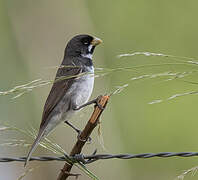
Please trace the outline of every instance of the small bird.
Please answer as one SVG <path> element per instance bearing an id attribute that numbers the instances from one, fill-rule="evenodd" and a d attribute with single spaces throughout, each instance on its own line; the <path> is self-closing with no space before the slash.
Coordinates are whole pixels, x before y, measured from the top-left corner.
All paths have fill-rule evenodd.
<path id="1" fill-rule="evenodd" d="M 41 122 L 39 131 L 37 136 L 28 154 L 25 163 L 25 167 L 32 154 L 38 146 L 40 141 L 46 137 L 60 122 L 65 122 L 72 127 L 77 131 L 73 125 L 68 122 L 72 115 L 83 107 L 90 104 L 95 103 L 97 104 L 97 98 L 89 102 L 88 101 L 92 93 L 93 88 L 94 84 L 94 68 L 92 58 L 93 53 L 96 46 L 102 42 L 99 38 L 93 37 L 89 35 L 84 34 L 80 35 L 77 35 L 70 40 L 66 46 L 63 60 L 56 74 L 55 80 L 45 103 Z"/>

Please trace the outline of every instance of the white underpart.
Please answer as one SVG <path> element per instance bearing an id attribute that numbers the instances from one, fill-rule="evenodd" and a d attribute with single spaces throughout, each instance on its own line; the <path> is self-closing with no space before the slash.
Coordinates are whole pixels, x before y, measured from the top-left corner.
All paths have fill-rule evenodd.
<path id="1" fill-rule="evenodd" d="M 88 67 L 88 74 L 87 74 L 83 76 L 78 80 L 80 80 L 77 84 L 73 84 L 75 85 L 73 86 L 75 90 L 74 90 L 76 93 L 75 100 L 76 98 L 76 105 L 79 106 L 80 106 L 86 103 L 89 99 L 92 93 L 94 84 L 94 68 L 92 67 Z"/>
<path id="2" fill-rule="evenodd" d="M 92 65 L 91 67 L 87 67 L 87 70 L 88 74 L 82 75 L 84 76 L 78 78 L 78 82 L 73 83 L 72 85 L 65 95 L 66 96 L 73 96 L 74 101 L 75 99 L 75 104 L 78 106 L 80 106 L 86 103 L 89 99 L 92 93 L 94 84 L 94 68 Z M 50 123 L 48 123 L 47 127 L 46 127 L 44 135 L 48 135 L 58 124 L 66 120 L 70 120 L 71 116 L 78 111 L 71 110 L 62 113 L 60 113 L 50 119 Z M 56 107 L 57 111 L 61 111 L 62 112 L 62 107 L 63 109 L 67 109 L 65 108 L 63 108 L 65 102 L 61 101 L 63 102 L 59 102 L 59 105 Z"/>

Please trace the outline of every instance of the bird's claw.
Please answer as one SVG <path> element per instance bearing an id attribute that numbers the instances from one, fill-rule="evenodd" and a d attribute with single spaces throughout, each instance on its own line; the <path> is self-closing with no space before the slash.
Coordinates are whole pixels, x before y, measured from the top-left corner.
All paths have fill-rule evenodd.
<path id="1" fill-rule="evenodd" d="M 101 110 L 104 110 L 104 107 L 99 103 L 99 99 L 100 100 L 102 96 L 101 95 L 99 96 L 95 99 L 95 107 L 97 107 Z"/>
<path id="2" fill-rule="evenodd" d="M 86 142 L 91 143 L 92 142 L 92 138 L 90 137 L 89 137 L 86 139 L 82 139 L 80 136 L 82 131 L 80 130 L 78 130 L 78 134 L 77 139 L 83 142 Z"/>

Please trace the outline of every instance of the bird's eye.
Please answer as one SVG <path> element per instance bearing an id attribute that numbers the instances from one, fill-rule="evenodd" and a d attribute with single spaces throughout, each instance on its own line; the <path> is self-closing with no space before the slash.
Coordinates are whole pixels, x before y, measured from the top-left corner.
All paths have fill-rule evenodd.
<path id="1" fill-rule="evenodd" d="M 85 45 L 88 45 L 88 42 L 86 41 L 82 43 Z"/>

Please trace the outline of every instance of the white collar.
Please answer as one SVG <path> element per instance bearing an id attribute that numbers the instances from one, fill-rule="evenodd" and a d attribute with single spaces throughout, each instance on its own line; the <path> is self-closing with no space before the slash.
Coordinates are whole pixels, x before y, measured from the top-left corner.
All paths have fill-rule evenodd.
<path id="1" fill-rule="evenodd" d="M 88 54 L 83 54 L 80 56 L 87 58 L 92 59 L 93 55 L 90 53 Z"/>

